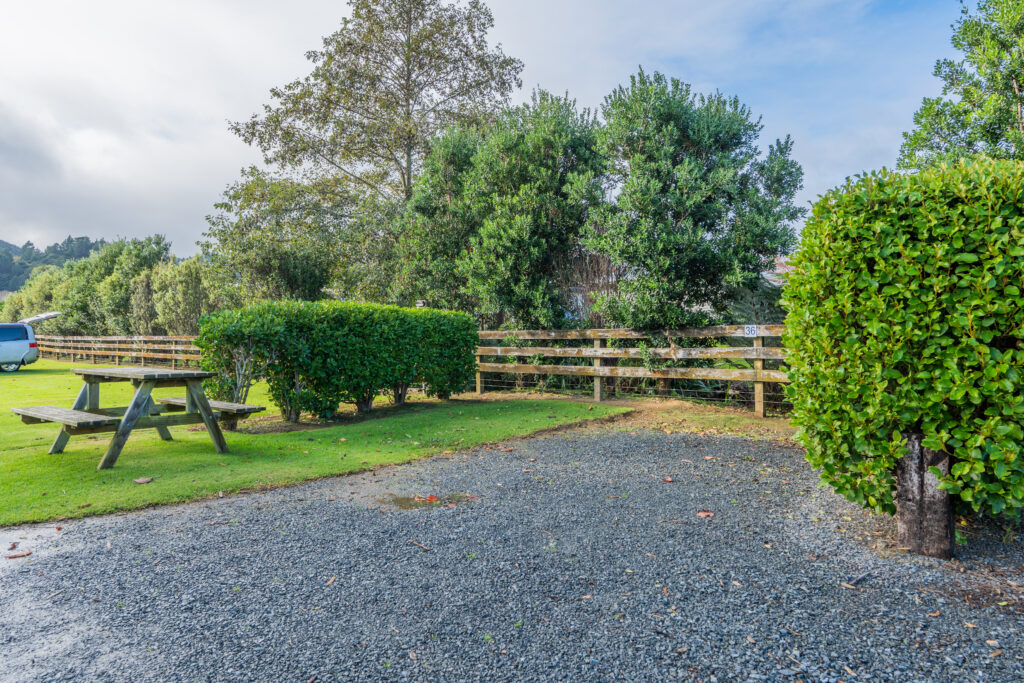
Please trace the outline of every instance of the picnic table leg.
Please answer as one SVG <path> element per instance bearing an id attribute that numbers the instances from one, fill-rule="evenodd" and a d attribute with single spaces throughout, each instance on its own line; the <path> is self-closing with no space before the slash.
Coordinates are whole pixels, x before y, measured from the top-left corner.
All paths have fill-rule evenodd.
<path id="1" fill-rule="evenodd" d="M 156 404 L 150 395 L 148 400 L 147 411 L 147 415 L 160 415 L 164 410 Z M 163 441 L 173 441 L 172 437 L 167 427 L 165 426 L 157 426 L 156 430 Z"/>
<path id="2" fill-rule="evenodd" d="M 62 453 L 70 438 L 70 434 L 62 427 L 49 450 L 49 454 L 58 454 Z M 73 410 L 81 410 L 85 409 L 88 401 L 90 392 L 89 390 L 90 384 L 86 383 L 83 386 L 77 398 L 72 407 Z"/>
<path id="3" fill-rule="evenodd" d="M 145 381 L 140 383 L 133 398 L 120 422 L 106 453 L 98 466 L 99 470 L 112 468 L 116 462 L 138 418 L 147 413 L 151 392 L 155 385 L 154 381 Z"/>
<path id="4" fill-rule="evenodd" d="M 227 453 L 229 450 L 221 430 L 203 390 L 201 380 L 187 380 L 187 394 L 203 419 L 205 425 L 218 453 Z"/>

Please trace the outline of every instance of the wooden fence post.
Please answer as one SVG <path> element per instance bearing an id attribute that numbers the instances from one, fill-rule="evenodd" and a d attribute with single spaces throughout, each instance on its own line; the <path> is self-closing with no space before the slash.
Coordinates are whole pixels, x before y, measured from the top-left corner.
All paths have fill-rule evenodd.
<path id="1" fill-rule="evenodd" d="M 923 434 L 908 433 L 904 435 L 907 441 L 907 454 L 896 462 L 897 496 L 897 534 L 899 547 L 925 556 L 949 559 L 953 556 L 954 538 L 954 511 L 953 498 L 949 493 L 938 488 L 938 477 L 930 471 L 929 467 L 936 467 L 941 475 L 948 475 L 951 465 L 951 455 L 945 452 L 927 449 L 922 446 Z"/>
<path id="2" fill-rule="evenodd" d="M 482 374 L 479 370 L 479 365 L 481 361 L 481 356 L 477 355 L 476 358 L 477 369 L 476 376 L 476 393 L 481 396 L 484 392 Z"/>
<path id="3" fill-rule="evenodd" d="M 764 382 L 760 381 L 754 381 L 754 412 L 756 417 L 761 418 L 765 418 L 764 387 Z M 763 359 L 755 359 L 753 364 L 757 379 L 761 378 L 764 367 L 764 363 Z M 764 338 L 759 336 L 754 338 L 753 342 L 754 348 L 763 348 Z"/>
<path id="4" fill-rule="evenodd" d="M 602 377 L 595 375 L 594 380 L 594 400 L 598 402 L 602 401 Z M 594 339 L 594 349 L 601 349 L 604 345 L 604 340 L 600 339 Z M 593 362 L 594 368 L 600 368 L 602 364 L 601 358 L 595 357 Z"/>

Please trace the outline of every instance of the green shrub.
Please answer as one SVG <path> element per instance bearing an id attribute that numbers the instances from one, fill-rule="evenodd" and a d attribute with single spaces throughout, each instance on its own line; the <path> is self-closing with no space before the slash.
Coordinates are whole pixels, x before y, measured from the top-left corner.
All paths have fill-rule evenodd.
<path id="1" fill-rule="evenodd" d="M 894 465 L 905 452 L 905 433 L 924 433 L 924 447 L 951 452 L 955 463 L 941 487 L 958 496 L 964 507 L 995 514 L 1024 507 L 1024 391 L 1024 350 L 1019 349 L 1024 327 L 1024 164 L 984 160 L 934 168 L 912 176 L 884 171 L 856 179 L 820 198 L 805 229 L 783 299 L 788 312 L 786 338 L 794 415 L 809 462 L 822 470 L 822 478 L 848 499 L 878 511 L 894 512 Z"/>
<path id="2" fill-rule="evenodd" d="M 203 319 L 199 339 L 204 367 L 220 373 L 215 387 L 221 393 L 234 392 L 247 381 L 266 378 L 272 396 L 286 420 L 297 421 L 304 411 L 322 418 L 332 418 L 341 403 L 354 403 L 360 412 L 370 411 L 375 396 L 388 390 L 400 404 L 410 384 L 423 383 L 430 394 L 447 398 L 451 393 L 463 390 L 473 377 L 478 338 L 473 317 L 461 313 L 356 303 L 287 301 L 262 303 L 237 311 L 225 311 Z M 239 375 L 239 358 L 251 359 L 250 367 L 260 369 L 258 374 Z"/>

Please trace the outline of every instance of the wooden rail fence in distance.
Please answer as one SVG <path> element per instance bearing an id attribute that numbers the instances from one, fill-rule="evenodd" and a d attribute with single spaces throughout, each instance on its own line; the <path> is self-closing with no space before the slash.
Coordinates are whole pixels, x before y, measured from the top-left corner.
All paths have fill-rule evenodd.
<path id="1" fill-rule="evenodd" d="M 38 336 L 37 340 L 41 354 L 57 359 L 66 358 L 73 361 L 87 361 L 91 363 L 108 363 L 119 365 L 123 362 L 135 365 L 168 365 L 172 367 L 197 366 L 200 359 L 200 351 L 193 343 L 196 337 L 186 336 L 133 337 L 92 337 Z"/>
<path id="2" fill-rule="evenodd" d="M 497 331 L 480 331 L 480 340 L 501 340 L 511 336 L 521 340 L 593 340 L 594 347 L 532 347 L 480 346 L 477 350 L 477 393 L 483 393 L 483 373 L 492 373 L 589 376 L 594 377 L 594 399 L 600 401 L 603 397 L 603 378 L 625 377 L 663 379 L 690 379 L 752 382 L 754 389 L 754 412 L 759 417 L 765 416 L 764 385 L 769 382 L 785 383 L 789 381 L 785 371 L 765 369 L 764 360 L 785 360 L 785 349 L 764 346 L 764 338 L 781 336 L 785 330 L 783 325 L 746 326 L 720 326 L 665 331 L 670 339 L 744 337 L 753 339 L 753 347 L 682 348 L 678 346 L 652 349 L 630 348 L 607 348 L 606 341 L 614 339 L 647 339 L 652 333 L 620 329 Z M 742 359 L 751 361 L 752 368 L 670 368 L 622 367 L 602 364 L 603 359 L 642 359 L 646 357 L 671 360 L 696 359 Z M 483 357 L 519 357 L 592 358 L 594 366 L 578 365 L 530 364 L 484 362 Z"/>
<path id="3" fill-rule="evenodd" d="M 754 346 L 738 347 L 687 348 L 677 346 L 666 348 L 608 348 L 607 340 L 646 339 L 651 333 L 620 329 L 505 331 L 480 331 L 481 346 L 477 348 L 476 390 L 483 393 L 483 374 L 488 373 L 587 376 L 594 378 L 594 398 L 600 402 L 604 393 L 604 378 L 690 379 L 752 382 L 754 389 L 754 412 L 761 417 L 765 415 L 764 385 L 769 382 L 784 383 L 789 379 L 784 371 L 764 368 L 764 361 L 784 361 L 785 349 L 764 346 L 765 338 L 782 336 L 785 328 L 781 325 L 721 326 L 666 331 L 671 339 L 702 338 L 751 338 Z M 200 351 L 194 344 L 195 336 L 131 337 L 78 337 L 38 336 L 39 348 L 44 356 L 97 363 L 149 365 L 196 366 L 200 359 Z M 664 360 L 706 359 L 711 360 L 739 359 L 751 361 L 752 368 L 664 368 L 651 370 L 645 367 L 612 365 L 602 361 L 625 359 L 642 359 L 646 357 Z M 528 364 L 484 362 L 487 357 L 536 357 L 592 359 L 593 365 Z M 493 344 L 510 336 L 526 341 L 593 341 L 593 347 L 510 347 Z"/>

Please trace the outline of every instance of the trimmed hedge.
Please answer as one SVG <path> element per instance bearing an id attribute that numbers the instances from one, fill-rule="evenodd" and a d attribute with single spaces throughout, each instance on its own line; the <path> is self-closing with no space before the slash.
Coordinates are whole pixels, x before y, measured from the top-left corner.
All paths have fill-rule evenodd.
<path id="1" fill-rule="evenodd" d="M 401 403 L 410 384 L 423 384 L 428 394 L 445 398 L 462 390 L 472 381 L 475 371 L 475 349 L 479 342 L 474 318 L 466 314 L 428 309 L 413 309 L 381 305 L 338 302 L 287 302 L 265 302 L 243 309 L 218 312 L 203 319 L 197 344 L 202 352 L 202 366 L 219 374 L 210 387 L 216 395 L 236 400 L 257 379 L 266 378 L 272 396 L 286 420 L 297 421 L 304 411 L 322 418 L 332 418 L 341 403 L 355 404 L 360 412 L 370 411 L 375 396 L 390 391 L 396 402 Z"/>
<path id="2" fill-rule="evenodd" d="M 961 507 L 994 514 L 1024 508 L 1024 350 L 1020 349 L 1024 333 L 1024 165 L 1014 162 L 982 160 L 902 175 L 884 171 L 860 177 L 823 196 L 814 207 L 784 293 L 791 400 L 809 463 L 822 470 L 823 479 L 848 499 L 878 511 L 894 513 L 894 463 L 905 454 L 905 433 L 923 433 L 925 447 L 953 454 L 952 472 L 940 486 L 960 498 Z"/>

